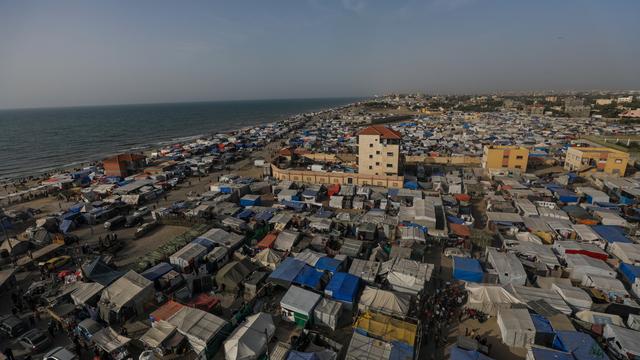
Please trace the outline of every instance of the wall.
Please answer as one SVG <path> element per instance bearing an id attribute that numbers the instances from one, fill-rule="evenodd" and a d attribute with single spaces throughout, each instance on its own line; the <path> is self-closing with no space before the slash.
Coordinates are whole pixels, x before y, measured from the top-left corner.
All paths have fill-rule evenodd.
<path id="1" fill-rule="evenodd" d="M 342 184 L 365 185 L 369 185 L 393 188 L 402 188 L 404 181 L 403 176 L 379 176 L 355 173 L 340 173 L 318 172 L 303 170 L 299 170 L 281 169 L 272 164 L 271 167 L 273 177 L 279 180 L 286 180 L 314 184 Z M 351 184 L 349 181 L 351 178 Z"/>
<path id="2" fill-rule="evenodd" d="M 425 155 L 415 155 L 413 156 L 405 156 L 405 163 L 412 164 L 418 164 L 422 163 L 431 164 L 440 164 L 461 165 L 465 165 L 476 166 L 481 164 L 482 158 L 478 156 L 443 156 L 433 157 Z"/>

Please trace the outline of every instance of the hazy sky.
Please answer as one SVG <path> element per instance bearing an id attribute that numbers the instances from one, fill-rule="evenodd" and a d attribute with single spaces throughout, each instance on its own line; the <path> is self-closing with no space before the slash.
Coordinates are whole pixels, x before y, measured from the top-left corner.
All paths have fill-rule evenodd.
<path id="1" fill-rule="evenodd" d="M 559 89 L 627 89 L 640 87 L 640 0 L 590 0 L 430 0 L 420 1 L 402 0 L 370 1 L 366 0 L 178 1 L 149 0 L 67 1 L 0 0 L 0 108 L 44 106 L 303 97 L 365 96 L 393 91 L 454 92 L 490 92 L 500 90 Z"/>

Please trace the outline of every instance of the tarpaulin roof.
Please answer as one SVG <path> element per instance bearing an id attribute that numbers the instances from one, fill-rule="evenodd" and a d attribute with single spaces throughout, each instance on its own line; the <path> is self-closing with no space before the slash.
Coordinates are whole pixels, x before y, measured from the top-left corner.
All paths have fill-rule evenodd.
<path id="1" fill-rule="evenodd" d="M 450 360 L 491 360 L 494 359 L 483 354 L 476 350 L 465 350 L 455 346 L 451 348 L 450 355 Z"/>
<path id="2" fill-rule="evenodd" d="M 458 257 L 454 257 L 453 272 L 454 279 L 475 282 L 482 282 L 484 275 L 482 268 L 478 260 L 474 259 Z"/>
<path id="3" fill-rule="evenodd" d="M 164 262 L 162 262 L 158 264 L 141 273 L 141 275 L 149 280 L 154 281 L 158 279 L 170 271 L 173 270 L 173 266 L 171 264 Z"/>
<path id="4" fill-rule="evenodd" d="M 94 344 L 102 349 L 108 353 L 110 353 L 128 344 L 131 339 L 124 336 L 120 335 L 114 330 L 110 327 L 107 327 L 97 332 L 92 336 L 91 340 Z"/>
<path id="5" fill-rule="evenodd" d="M 631 243 L 632 241 L 628 239 L 625 234 L 623 229 L 617 226 L 611 225 L 597 225 L 592 227 L 593 229 L 601 238 L 610 243 L 617 242 Z"/>
<path id="6" fill-rule="evenodd" d="M 532 320 L 535 327 L 536 332 L 539 333 L 554 333 L 554 331 L 552 327 L 550 322 L 544 316 L 537 314 L 530 314 L 531 320 Z"/>
<path id="7" fill-rule="evenodd" d="M 447 219 L 449 223 L 458 224 L 464 224 L 464 220 L 455 216 L 447 215 Z"/>
<path id="8" fill-rule="evenodd" d="M 293 283 L 304 286 L 314 289 L 322 290 L 322 281 L 324 274 L 318 271 L 313 267 L 305 264 L 302 270 L 298 274 L 293 281 Z"/>
<path id="9" fill-rule="evenodd" d="M 157 321 L 166 320 L 172 316 L 185 306 L 181 304 L 172 300 L 168 300 L 168 301 L 153 312 L 149 316 L 152 322 Z"/>
<path id="10" fill-rule="evenodd" d="M 625 263 L 621 263 L 619 267 L 619 270 L 623 276 L 628 282 L 632 284 L 634 283 L 636 278 L 640 276 L 640 266 L 637 266 Z"/>
<path id="11" fill-rule="evenodd" d="M 325 256 L 318 259 L 318 260 L 315 265 L 316 269 L 320 270 L 324 270 L 328 271 L 332 273 L 337 272 L 343 262 L 342 261 L 337 259 Z"/>
<path id="12" fill-rule="evenodd" d="M 86 278 L 95 282 L 97 282 L 105 286 L 107 286 L 122 276 L 126 272 L 114 270 L 103 261 L 100 256 L 95 259 L 87 264 L 82 266 L 82 270 Z"/>
<path id="13" fill-rule="evenodd" d="M 191 300 L 188 304 L 189 306 L 205 311 L 210 312 L 214 309 L 216 305 L 220 303 L 220 299 L 214 296 L 209 295 L 206 293 L 201 293 L 195 298 Z"/>
<path id="14" fill-rule="evenodd" d="M 359 293 L 361 286 L 361 279 L 354 275 L 342 272 L 337 272 L 332 277 L 325 289 L 325 294 L 336 300 L 348 302 L 353 302 Z"/>
<path id="15" fill-rule="evenodd" d="M 89 283 L 81 282 L 76 282 L 76 290 L 71 293 L 70 295 L 75 305 L 79 305 L 84 304 L 92 298 L 100 293 L 104 289 L 104 285 L 97 283 L 93 282 Z"/>
<path id="16" fill-rule="evenodd" d="M 367 286 L 363 291 L 360 301 L 359 306 L 365 310 L 372 310 L 377 312 L 381 312 L 392 315 L 397 315 L 401 317 L 406 316 L 409 311 L 411 303 L 411 295 L 407 294 L 383 290 Z"/>
<path id="17" fill-rule="evenodd" d="M 369 335 L 370 334 L 377 338 L 381 338 L 386 341 L 400 341 L 413 346 L 415 345 L 417 325 L 382 314 L 373 312 L 364 312 L 356 321 L 354 327 L 365 335 Z"/>
<path id="18" fill-rule="evenodd" d="M 238 325 L 238 326 L 224 343 L 225 357 L 228 360 L 254 359 L 258 359 L 262 354 L 266 352 L 268 343 L 275 332 L 275 326 L 271 314 L 262 312 L 247 317 L 247 321 Z"/>
<path id="19" fill-rule="evenodd" d="M 522 304 L 522 301 L 517 298 L 502 287 L 495 285 L 490 285 L 467 283 L 465 287 L 468 292 L 468 297 L 466 307 L 478 310 L 491 315 L 496 315 L 500 309 L 511 308 L 513 305 Z"/>
<path id="20" fill-rule="evenodd" d="M 302 261 L 289 257 L 284 260 L 269 276 L 269 280 L 281 284 L 285 286 L 289 286 L 300 272 L 302 271 L 306 264 Z"/>
<path id="21" fill-rule="evenodd" d="M 171 336 L 176 332 L 176 327 L 163 320 L 162 320 L 155 323 L 145 334 L 140 337 L 140 341 L 149 347 L 154 348 L 158 347 Z"/>
<path id="22" fill-rule="evenodd" d="M 346 360 L 387 360 L 391 358 L 392 345 L 390 343 L 371 338 L 354 331 L 346 355 Z"/>
<path id="23" fill-rule="evenodd" d="M 571 353 L 575 358 L 577 360 L 608 360 L 609 358 L 594 339 L 586 333 L 573 331 L 558 331 L 553 343 L 553 347 L 559 350 Z"/>
<path id="24" fill-rule="evenodd" d="M 465 225 L 461 224 L 453 223 L 449 222 L 449 227 L 454 234 L 463 237 L 470 237 L 471 235 L 471 231 L 469 227 Z"/>
<path id="25" fill-rule="evenodd" d="M 277 238 L 277 234 L 273 233 L 269 233 L 260 240 L 256 245 L 256 247 L 263 249 L 271 248 L 276 240 Z"/>
<path id="26" fill-rule="evenodd" d="M 292 285 L 281 300 L 280 305 L 295 312 L 309 316 L 313 314 L 313 311 L 316 305 L 321 299 L 321 295 L 311 291 Z"/>
<path id="27" fill-rule="evenodd" d="M 268 248 L 261 251 L 254 257 L 254 261 L 255 261 L 262 266 L 270 268 L 272 270 L 274 270 L 282 260 L 282 255 L 278 252 L 274 250 Z"/>
<path id="28" fill-rule="evenodd" d="M 530 360 L 575 360 L 574 356 L 570 353 L 552 349 L 537 347 L 533 347 L 529 350 L 534 358 Z"/>
<path id="29" fill-rule="evenodd" d="M 198 354 L 202 353 L 211 339 L 228 323 L 226 321 L 214 315 L 201 310 L 187 307 L 184 307 L 167 320 L 170 324 L 176 327 L 180 333 L 186 336 L 194 351 Z"/>

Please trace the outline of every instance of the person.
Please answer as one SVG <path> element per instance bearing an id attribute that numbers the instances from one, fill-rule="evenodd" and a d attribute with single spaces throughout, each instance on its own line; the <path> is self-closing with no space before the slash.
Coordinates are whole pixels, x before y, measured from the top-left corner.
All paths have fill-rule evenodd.
<path id="1" fill-rule="evenodd" d="M 13 352 L 11 348 L 7 347 L 8 348 L 5 348 L 4 352 L 3 352 L 7 359 L 8 360 L 15 360 L 15 358 L 13 354 Z"/>

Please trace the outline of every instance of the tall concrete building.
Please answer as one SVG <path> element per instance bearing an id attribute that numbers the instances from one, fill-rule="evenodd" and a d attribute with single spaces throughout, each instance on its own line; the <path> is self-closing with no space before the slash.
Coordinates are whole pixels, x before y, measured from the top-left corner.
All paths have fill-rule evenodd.
<path id="1" fill-rule="evenodd" d="M 589 117 L 591 109 L 591 107 L 587 105 L 584 105 L 584 100 L 580 98 L 566 98 L 564 102 L 564 112 L 568 114 L 569 116 L 574 117 Z"/>
<path id="2" fill-rule="evenodd" d="M 625 152 L 605 147 L 570 147 L 566 154 L 564 168 L 569 171 L 588 172 L 603 172 L 608 174 L 624 176 L 629 159 L 629 154 Z"/>
<path id="3" fill-rule="evenodd" d="M 358 165 L 358 173 L 364 175 L 387 176 L 397 176 L 401 173 L 400 164 L 400 149 L 401 133 L 384 126 L 374 125 L 361 130 L 358 134 L 359 138 Z"/>
<path id="4" fill-rule="evenodd" d="M 518 146 L 508 146 L 486 145 L 483 150 L 482 167 L 490 173 L 506 171 L 515 171 L 524 173 L 527 169 L 529 150 L 526 148 Z"/>

